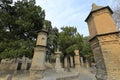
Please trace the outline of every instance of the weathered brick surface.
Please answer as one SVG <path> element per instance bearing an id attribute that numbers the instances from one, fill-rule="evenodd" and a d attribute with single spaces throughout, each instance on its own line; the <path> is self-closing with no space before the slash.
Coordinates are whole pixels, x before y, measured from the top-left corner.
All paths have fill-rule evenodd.
<path id="1" fill-rule="evenodd" d="M 90 41 L 92 49 L 94 54 L 94 59 L 95 57 L 97 71 L 96 76 L 98 80 L 120 80 L 120 31 L 117 30 L 114 22 L 111 15 L 112 13 L 111 9 L 107 6 L 108 7 L 101 7 L 94 5 L 93 5 L 95 9 L 96 6 L 96 10 L 92 11 L 91 12 L 89 16 L 86 21 L 87 21 L 89 28 L 90 35 L 91 37 Z"/>

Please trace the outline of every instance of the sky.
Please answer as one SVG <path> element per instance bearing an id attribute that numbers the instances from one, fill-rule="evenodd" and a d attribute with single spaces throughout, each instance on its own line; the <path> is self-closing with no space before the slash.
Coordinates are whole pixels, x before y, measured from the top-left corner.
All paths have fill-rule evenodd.
<path id="1" fill-rule="evenodd" d="M 51 21 L 53 27 L 56 27 L 60 30 L 58 31 L 62 31 L 59 29 L 64 26 L 73 26 L 77 28 L 77 30 L 81 35 L 88 36 L 89 34 L 87 23 L 86 24 L 85 20 L 90 12 L 92 7 L 92 3 L 95 3 L 100 6 L 111 6 L 111 4 L 112 0 L 36 0 L 36 5 L 38 5 L 42 7 L 42 9 L 46 10 L 45 11 L 45 15 L 46 13 L 45 19 Z"/>

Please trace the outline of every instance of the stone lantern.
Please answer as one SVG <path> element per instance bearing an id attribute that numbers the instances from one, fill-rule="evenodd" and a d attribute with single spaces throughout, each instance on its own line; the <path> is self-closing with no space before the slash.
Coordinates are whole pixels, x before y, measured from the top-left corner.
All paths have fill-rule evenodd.
<path id="1" fill-rule="evenodd" d="M 56 57 L 56 61 L 55 68 L 56 72 L 59 72 L 64 71 L 64 70 L 61 65 L 60 58 L 61 53 L 62 54 L 61 50 L 60 52 L 58 48 L 57 51 L 55 53 Z"/>

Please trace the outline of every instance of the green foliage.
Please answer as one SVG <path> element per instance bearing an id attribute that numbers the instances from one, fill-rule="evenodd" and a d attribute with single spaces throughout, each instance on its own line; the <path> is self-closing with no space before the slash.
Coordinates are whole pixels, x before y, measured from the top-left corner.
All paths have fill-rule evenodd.
<path id="1" fill-rule="evenodd" d="M 82 46 L 83 46 L 82 50 L 82 54 L 81 55 L 86 58 L 89 58 L 93 56 L 92 50 L 90 46 L 89 40 L 89 36 L 85 36 L 87 37 L 84 37 Z"/>
<path id="2" fill-rule="evenodd" d="M 81 51 L 82 50 L 82 46 L 81 45 L 83 42 L 83 36 L 78 33 L 76 28 L 72 26 L 68 26 L 60 28 L 62 29 L 62 32 L 60 32 L 59 37 L 59 44 L 60 48 L 64 54 L 64 56 L 70 55 L 74 55 L 74 50 L 77 49 Z"/>
<path id="3" fill-rule="evenodd" d="M 34 44 L 35 46 L 35 40 L 37 36 L 37 32 L 40 31 L 43 25 L 45 14 L 44 10 L 39 6 L 37 6 L 30 2 L 25 2 L 19 1 L 12 5 L 6 0 L 2 0 L 2 6 L 0 6 L 0 58 L 4 58 L 9 57 L 9 58 L 18 57 L 22 57 L 24 55 L 30 57 L 32 57 L 33 49 Z"/>
<path id="4" fill-rule="evenodd" d="M 58 35 L 59 33 L 57 28 L 52 28 L 51 22 L 46 20 L 45 23 L 47 27 L 49 33 L 48 34 L 48 39 L 47 46 L 49 50 L 48 54 L 50 54 L 55 53 L 53 52 L 57 49 L 58 41 Z"/>
<path id="5" fill-rule="evenodd" d="M 72 26 L 68 26 L 60 28 L 63 30 L 59 33 L 59 44 L 60 48 L 63 53 L 64 57 L 65 56 L 73 55 L 72 56 L 74 55 L 74 50 L 77 49 L 80 51 L 80 56 L 81 56 L 88 59 L 92 57 L 93 57 L 92 51 L 89 43 L 89 37 L 88 36 L 84 37 L 78 33 L 76 28 Z"/>

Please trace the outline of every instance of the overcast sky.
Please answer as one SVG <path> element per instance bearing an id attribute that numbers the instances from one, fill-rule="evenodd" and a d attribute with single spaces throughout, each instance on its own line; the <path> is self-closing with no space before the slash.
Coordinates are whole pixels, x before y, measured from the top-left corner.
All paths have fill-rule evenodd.
<path id="1" fill-rule="evenodd" d="M 41 6 L 43 10 L 44 9 L 46 13 L 46 19 L 51 21 L 52 22 L 52 26 L 55 27 L 56 27 L 60 30 L 61 27 L 66 26 L 75 26 L 80 34 L 83 34 L 85 36 L 89 35 L 88 28 L 88 27 L 84 20 L 85 20 L 91 10 L 92 7 L 92 3 L 96 3 L 97 5 L 104 6 L 111 5 L 111 0 L 36 0 L 36 4 Z"/>

